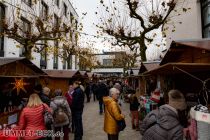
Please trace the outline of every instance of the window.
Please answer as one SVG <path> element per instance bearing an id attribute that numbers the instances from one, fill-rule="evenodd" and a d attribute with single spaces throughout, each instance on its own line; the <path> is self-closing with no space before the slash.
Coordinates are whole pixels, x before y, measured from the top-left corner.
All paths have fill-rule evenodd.
<path id="1" fill-rule="evenodd" d="M 57 15 L 54 15 L 54 27 L 57 27 L 58 29 L 59 25 L 59 19 Z"/>
<path id="2" fill-rule="evenodd" d="M 0 4 L 0 21 L 1 19 L 0 24 L 0 31 L 2 34 L 4 30 L 3 29 L 3 23 L 2 25 L 4 18 L 5 20 L 5 7 L 4 6 Z M 0 36 L 0 56 L 4 56 L 4 36 Z"/>
<path id="3" fill-rule="evenodd" d="M 54 54 L 53 65 L 53 69 L 58 69 L 58 50 L 59 46 L 58 48 L 59 43 L 60 42 L 56 41 L 54 43 Z"/>
<path id="4" fill-rule="evenodd" d="M 63 60 L 63 68 L 65 71 L 66 67 L 66 62 L 67 61 Z"/>
<path id="5" fill-rule="evenodd" d="M 41 4 L 41 16 L 43 20 L 47 20 L 48 12 L 48 8 L 47 4 L 42 1 Z"/>
<path id="6" fill-rule="evenodd" d="M 27 34 L 31 32 L 31 23 L 26 19 L 22 17 L 21 16 L 22 26 L 22 32 L 25 34 Z"/>
<path id="7" fill-rule="evenodd" d="M 30 35 L 31 29 L 31 23 L 26 19 L 22 17 L 21 16 L 22 26 L 22 35 L 24 36 L 28 36 L 29 33 Z M 25 50 L 22 46 L 19 50 L 19 53 L 21 57 L 22 57 L 25 51 Z"/>
<path id="8" fill-rule="evenodd" d="M 206 38 L 210 38 L 210 0 L 202 0 L 201 3 L 202 21 L 202 25 L 203 31 L 202 29 L 203 37 Z"/>
<path id="9" fill-rule="evenodd" d="M 59 7 L 60 3 L 60 0 L 55 0 L 55 4 Z"/>
<path id="10" fill-rule="evenodd" d="M 74 17 L 72 13 L 70 13 L 70 17 L 71 23 L 72 25 Z"/>
<path id="11" fill-rule="evenodd" d="M 47 67 L 47 49 L 45 48 L 41 51 L 40 56 L 41 54 L 40 63 L 40 68 L 42 69 L 46 69 Z M 43 44 L 47 44 L 47 41 L 43 41 L 42 40 Z M 43 47 L 44 47 L 44 46 L 43 45 Z"/>
<path id="12" fill-rule="evenodd" d="M 112 63 L 112 59 L 103 59 L 103 65 L 106 66 L 112 66 L 113 64 Z"/>
<path id="13" fill-rule="evenodd" d="M 67 18 L 67 6 L 64 2 L 64 14 Z"/>
<path id="14" fill-rule="evenodd" d="M 32 5 L 32 0 L 22 0 L 24 3 L 31 7 Z"/>

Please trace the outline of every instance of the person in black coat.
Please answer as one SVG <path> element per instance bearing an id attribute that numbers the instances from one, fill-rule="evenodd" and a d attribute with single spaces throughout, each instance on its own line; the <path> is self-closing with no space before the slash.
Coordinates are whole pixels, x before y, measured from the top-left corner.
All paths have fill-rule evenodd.
<path id="1" fill-rule="evenodd" d="M 87 98 L 87 102 L 90 102 L 90 97 L 91 91 L 90 84 L 88 82 L 85 89 L 85 93 Z"/>
<path id="2" fill-rule="evenodd" d="M 74 128 L 75 132 L 74 133 L 74 140 L 82 140 L 83 132 L 82 116 L 84 105 L 84 93 L 80 87 L 80 82 L 78 81 L 76 81 L 73 83 L 74 91 L 72 95 L 72 103 L 71 110 L 72 108 L 72 113 Z"/>
<path id="3" fill-rule="evenodd" d="M 109 95 L 109 91 L 106 84 L 105 85 L 104 81 L 100 81 L 96 92 L 98 101 L 99 101 L 99 114 L 102 115 L 103 113 L 103 97 L 108 96 Z"/>

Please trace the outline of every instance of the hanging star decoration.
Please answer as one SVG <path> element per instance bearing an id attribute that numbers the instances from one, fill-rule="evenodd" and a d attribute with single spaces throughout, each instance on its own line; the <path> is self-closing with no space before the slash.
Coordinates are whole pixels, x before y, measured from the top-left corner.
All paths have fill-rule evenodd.
<path id="1" fill-rule="evenodd" d="M 26 93 L 27 92 L 24 87 L 25 85 L 29 85 L 29 83 L 25 83 L 23 80 L 23 78 L 19 79 L 16 79 L 15 77 L 15 82 L 10 84 L 14 85 L 13 89 L 11 90 L 17 89 L 17 95 L 19 95 L 20 91 L 21 90 L 25 92 Z"/>

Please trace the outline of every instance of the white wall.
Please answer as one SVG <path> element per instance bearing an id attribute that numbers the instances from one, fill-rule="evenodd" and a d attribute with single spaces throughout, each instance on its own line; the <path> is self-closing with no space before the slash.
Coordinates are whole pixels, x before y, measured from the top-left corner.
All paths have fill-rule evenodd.
<path id="1" fill-rule="evenodd" d="M 199 0 L 188 0 L 187 6 L 191 8 L 191 9 L 186 12 L 187 13 L 182 14 L 179 16 L 175 18 L 173 18 L 173 21 L 176 23 L 175 26 L 176 27 L 175 32 L 171 32 L 170 29 L 168 33 L 167 31 L 167 49 L 171 43 L 172 40 L 176 40 L 191 39 L 198 39 L 202 38 L 202 30 L 201 15 L 201 11 L 200 4 Z M 177 23 L 179 22 L 182 22 L 182 24 Z"/>

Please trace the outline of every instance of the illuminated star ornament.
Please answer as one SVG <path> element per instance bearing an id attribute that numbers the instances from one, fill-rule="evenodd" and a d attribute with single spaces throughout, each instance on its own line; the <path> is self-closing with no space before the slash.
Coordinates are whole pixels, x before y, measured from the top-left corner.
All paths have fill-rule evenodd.
<path id="1" fill-rule="evenodd" d="M 15 86 L 13 88 L 12 90 L 17 89 L 17 95 L 19 95 L 20 90 L 22 90 L 26 93 L 27 92 L 24 87 L 25 85 L 29 85 L 29 83 L 24 83 L 23 78 L 19 79 L 16 79 L 15 77 L 15 83 L 10 83 Z"/>

